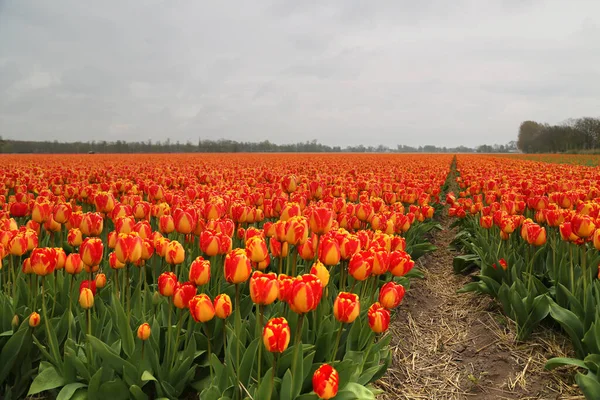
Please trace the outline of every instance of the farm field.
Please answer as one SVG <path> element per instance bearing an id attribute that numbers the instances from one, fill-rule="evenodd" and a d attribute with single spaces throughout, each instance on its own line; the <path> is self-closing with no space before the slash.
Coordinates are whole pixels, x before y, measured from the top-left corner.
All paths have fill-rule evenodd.
<path id="1" fill-rule="evenodd" d="M 118 399 L 185 398 L 217 399 L 522 398 L 600 398 L 600 322 L 597 311 L 600 300 L 598 206 L 600 173 L 586 161 L 563 164 L 528 160 L 518 156 L 423 154 L 204 154 L 3 155 L 0 224 L 0 393 L 2 398 Z"/>

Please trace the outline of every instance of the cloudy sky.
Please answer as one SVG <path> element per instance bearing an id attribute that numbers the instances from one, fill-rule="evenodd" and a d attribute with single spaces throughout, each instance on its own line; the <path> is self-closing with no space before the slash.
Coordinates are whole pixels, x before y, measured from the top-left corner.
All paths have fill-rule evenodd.
<path id="1" fill-rule="evenodd" d="M 0 0 L 0 135 L 7 138 L 74 140 L 164 140 L 197 142 L 199 137 L 286 143 L 316 139 L 328 145 L 478 145 L 484 143 L 505 143 L 516 138 L 519 123 L 526 119 L 556 123 L 571 117 L 600 116 L 600 1 L 491 0 L 361 1 L 357 0 L 205 1 L 162 1 Z"/>

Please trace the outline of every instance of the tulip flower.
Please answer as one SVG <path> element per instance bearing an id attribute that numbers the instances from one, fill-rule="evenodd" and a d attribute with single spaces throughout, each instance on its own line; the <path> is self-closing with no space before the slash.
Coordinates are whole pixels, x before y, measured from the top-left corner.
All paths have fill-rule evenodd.
<path id="1" fill-rule="evenodd" d="M 221 319 L 226 319 L 231 315 L 232 311 L 232 303 L 230 297 L 226 294 L 220 294 L 215 297 L 214 302 L 215 315 Z"/>
<path id="2" fill-rule="evenodd" d="M 165 256 L 165 260 L 168 264 L 173 265 L 177 265 L 183 263 L 185 256 L 185 252 L 183 246 L 179 242 L 174 240 L 170 242 L 167 246 Z"/>
<path id="3" fill-rule="evenodd" d="M 333 310 L 334 315 L 337 320 L 343 323 L 352 323 L 358 317 L 360 310 L 360 301 L 359 296 L 353 293 L 340 292 L 337 297 L 334 303 Z"/>
<path id="4" fill-rule="evenodd" d="M 235 249 L 226 255 L 224 267 L 224 276 L 227 282 L 237 284 L 244 282 L 248 279 L 251 273 L 251 268 L 250 259 L 248 258 L 244 249 Z"/>
<path id="5" fill-rule="evenodd" d="M 158 290 L 161 295 L 167 297 L 172 297 L 178 284 L 177 278 L 175 274 L 171 272 L 165 272 L 160 275 L 158 279 Z"/>
<path id="6" fill-rule="evenodd" d="M 197 286 L 201 286 L 206 284 L 209 282 L 211 274 L 211 268 L 210 261 L 206 260 L 201 256 L 199 256 L 191 263 L 189 273 L 189 281 Z"/>
<path id="7" fill-rule="evenodd" d="M 94 304 L 94 295 L 91 289 L 87 287 L 83 287 L 80 291 L 79 299 L 79 303 L 82 308 L 87 310 L 88 309 L 92 308 Z"/>
<path id="8" fill-rule="evenodd" d="M 276 273 L 263 273 L 259 271 L 255 271 L 250 278 L 250 295 L 253 302 L 259 305 L 267 305 L 273 303 L 278 298 L 279 290 L 279 285 Z"/>
<path id="9" fill-rule="evenodd" d="M 205 294 L 200 294 L 192 297 L 189 301 L 189 307 L 190 313 L 193 318 L 196 322 L 207 322 L 214 318 L 216 314 L 216 310 L 214 305 L 210 298 Z"/>
<path id="10" fill-rule="evenodd" d="M 143 323 L 138 327 L 137 332 L 137 336 L 140 340 L 144 341 L 148 340 L 151 334 L 151 327 L 149 323 Z"/>
<path id="11" fill-rule="evenodd" d="M 312 380 L 313 390 L 320 399 L 330 399 L 336 396 L 338 392 L 339 378 L 337 370 L 328 364 L 323 364 L 314 372 Z"/>
<path id="12" fill-rule="evenodd" d="M 263 261 L 267 258 L 268 254 L 267 246 L 265 241 L 262 237 L 258 236 L 252 236 L 246 243 L 246 254 L 249 259 L 253 262 L 258 263 Z"/>
<path id="13" fill-rule="evenodd" d="M 323 291 L 321 283 L 319 279 L 316 275 L 308 274 L 297 277 L 294 281 L 289 292 L 289 296 L 287 300 L 291 310 L 299 314 L 304 314 L 310 311 L 315 310 L 321 299 Z"/>
<path id="14" fill-rule="evenodd" d="M 405 290 L 403 286 L 392 281 L 385 284 L 381 287 L 379 295 L 379 303 L 384 307 L 388 309 L 392 309 L 397 307 L 401 303 L 403 298 L 405 294 Z"/>
<path id="15" fill-rule="evenodd" d="M 189 303 L 192 298 L 196 293 L 196 288 L 191 282 L 187 282 L 182 284 L 177 285 L 173 293 L 173 303 L 178 309 L 188 308 Z"/>
<path id="16" fill-rule="evenodd" d="M 43 277 L 53 273 L 56 267 L 57 261 L 57 251 L 53 248 L 35 248 L 29 257 L 32 269 L 35 274 Z"/>
<path id="17" fill-rule="evenodd" d="M 319 244 L 319 259 L 324 265 L 328 266 L 332 266 L 336 265 L 340 262 L 341 256 L 340 248 L 338 242 L 334 238 L 328 237 L 321 237 Z"/>
<path id="18" fill-rule="evenodd" d="M 85 239 L 81 245 L 79 249 L 79 253 L 84 264 L 90 267 L 99 265 L 102 259 L 104 246 L 102 240 L 99 238 L 94 238 L 90 237 Z"/>
<path id="19" fill-rule="evenodd" d="M 328 285 L 330 277 L 330 274 L 327 268 L 319 261 L 317 261 L 317 262 L 313 264 L 310 270 L 310 274 L 316 275 L 319 279 L 323 288 L 324 288 Z"/>
<path id="20" fill-rule="evenodd" d="M 387 330 L 389 326 L 390 318 L 390 311 L 382 306 L 379 302 L 377 302 L 372 304 L 367 313 L 369 326 L 373 332 L 377 333 L 381 333 Z"/>
<path id="21" fill-rule="evenodd" d="M 135 263 L 140 259 L 142 255 L 143 245 L 142 240 L 137 233 L 127 234 L 122 233 L 118 235 L 115 247 L 115 253 L 118 260 L 122 263 Z"/>
<path id="22" fill-rule="evenodd" d="M 348 271 L 351 276 L 358 281 L 363 281 L 367 279 L 371 274 L 373 269 L 373 253 L 369 251 L 361 251 L 354 254 L 351 258 L 348 265 Z"/>
<path id="23" fill-rule="evenodd" d="M 40 315 L 36 312 L 32 312 L 29 317 L 28 322 L 29 326 L 33 328 L 37 327 L 39 324 L 41 320 L 41 319 Z"/>
<path id="24" fill-rule="evenodd" d="M 263 343 L 267 351 L 274 353 L 283 353 L 288 347 L 291 336 L 291 331 L 286 319 L 282 317 L 277 317 L 269 320 L 265 325 L 262 334 Z"/>

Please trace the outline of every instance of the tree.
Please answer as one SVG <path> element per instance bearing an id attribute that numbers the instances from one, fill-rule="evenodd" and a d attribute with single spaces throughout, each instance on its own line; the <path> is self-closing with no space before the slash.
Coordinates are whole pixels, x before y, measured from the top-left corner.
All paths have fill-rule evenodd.
<path id="1" fill-rule="evenodd" d="M 536 138 L 544 126 L 534 121 L 525 121 L 520 124 L 517 145 L 520 150 L 527 153 L 532 152 L 535 145 Z"/>

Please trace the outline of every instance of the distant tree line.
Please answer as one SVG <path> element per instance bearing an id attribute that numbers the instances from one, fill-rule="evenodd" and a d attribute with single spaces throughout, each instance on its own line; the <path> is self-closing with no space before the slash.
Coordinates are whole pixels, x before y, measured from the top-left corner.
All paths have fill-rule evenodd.
<path id="1" fill-rule="evenodd" d="M 577 119 L 570 119 L 558 125 L 550 125 L 546 123 L 540 123 L 533 121 L 525 121 L 521 123 L 519 130 L 517 145 L 520 150 L 526 153 L 549 153 L 568 152 L 589 151 L 600 150 L 600 118 L 585 117 Z"/>
<path id="2" fill-rule="evenodd" d="M 137 142 L 129 142 L 118 140 L 113 142 L 105 141 L 75 142 L 40 141 L 5 140 L 0 139 L 0 153 L 37 153 L 42 154 L 95 153 L 218 153 L 257 152 L 334 152 L 375 153 L 465 153 L 484 152 L 488 153 L 516 151 L 516 146 L 513 141 L 507 145 L 485 145 L 474 148 L 462 146 L 449 148 L 429 145 L 414 147 L 399 144 L 396 148 L 381 145 L 377 146 L 330 146 L 319 143 L 315 140 L 290 144 L 274 144 L 267 140 L 259 142 L 241 142 L 223 139 L 217 140 L 199 139 L 196 145 L 189 141 L 185 143 L 173 142 L 169 139 L 154 142 L 150 140 Z"/>

